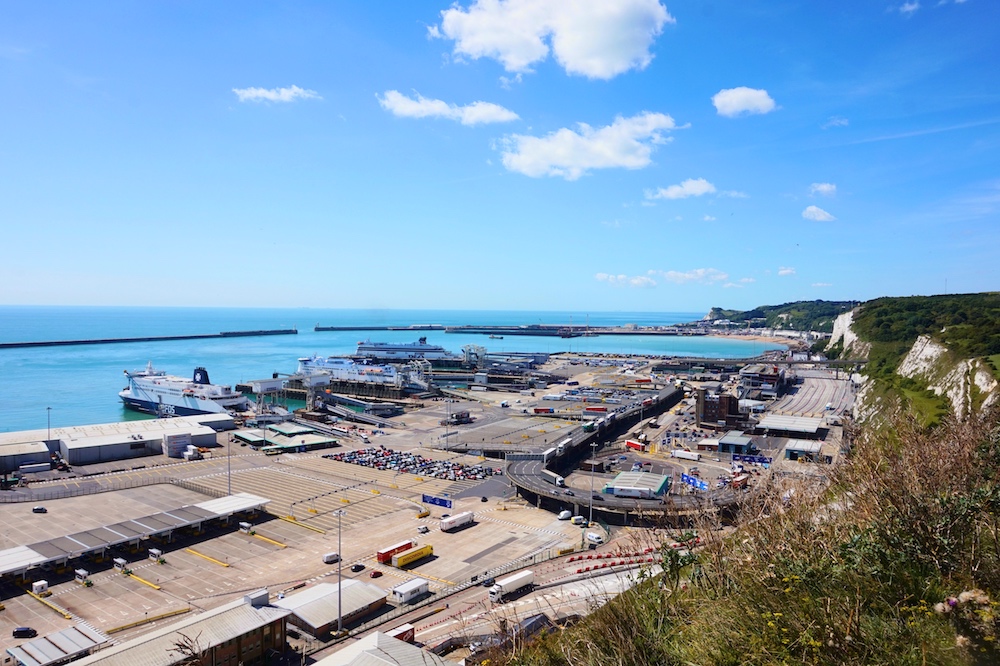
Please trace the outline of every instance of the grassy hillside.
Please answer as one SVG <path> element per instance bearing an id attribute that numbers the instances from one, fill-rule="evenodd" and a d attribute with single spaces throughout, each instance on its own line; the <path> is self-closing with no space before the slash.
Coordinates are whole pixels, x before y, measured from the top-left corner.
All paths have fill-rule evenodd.
<path id="1" fill-rule="evenodd" d="M 733 322 L 744 323 L 755 326 L 789 330 L 832 332 L 833 322 L 836 317 L 858 305 L 856 301 L 801 301 L 771 306 L 760 306 L 748 311 L 727 310 L 719 308 L 712 308 L 707 319 L 727 319 Z"/>
<path id="2" fill-rule="evenodd" d="M 831 486 L 798 486 L 788 502 L 781 501 L 792 481 L 777 476 L 762 484 L 742 504 L 743 526 L 725 540 L 709 529 L 701 532 L 708 542 L 690 565 L 665 548 L 664 574 L 646 573 L 644 582 L 602 607 L 575 626 L 550 635 L 512 654 L 491 655 L 491 664 L 533 666 L 620 665 L 771 664 L 998 664 L 1000 563 L 1000 439 L 996 411 L 967 423 L 947 425 L 933 434 L 900 416 L 882 428 L 859 433 L 850 462 L 831 472 Z"/>
<path id="3" fill-rule="evenodd" d="M 878 299 L 864 303 L 854 317 L 853 329 L 862 339 L 870 342 L 902 344 L 908 347 L 921 335 L 927 335 L 944 344 L 961 357 L 968 358 L 1000 354 L 1000 292 L 988 293 Z"/>

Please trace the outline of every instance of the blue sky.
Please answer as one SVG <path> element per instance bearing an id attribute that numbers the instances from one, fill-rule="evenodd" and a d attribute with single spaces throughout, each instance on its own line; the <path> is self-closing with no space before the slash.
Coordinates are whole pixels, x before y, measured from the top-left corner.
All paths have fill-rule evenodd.
<path id="1" fill-rule="evenodd" d="M 6 251 L 0 266 L 0 303 L 496 309 L 698 311 L 714 306 L 742 308 L 802 299 L 854 299 L 997 289 L 1000 238 L 1000 3 L 984 0 L 863 2 L 490 0 L 452 3 L 398 2 L 205 2 L 4 3 L 0 8 L 0 216 Z"/>

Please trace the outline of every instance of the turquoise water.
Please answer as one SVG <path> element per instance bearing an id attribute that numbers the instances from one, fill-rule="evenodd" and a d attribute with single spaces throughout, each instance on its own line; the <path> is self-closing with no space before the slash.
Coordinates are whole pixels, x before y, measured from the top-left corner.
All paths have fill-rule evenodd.
<path id="1" fill-rule="evenodd" d="M 354 353 L 358 340 L 412 342 L 421 336 L 458 354 L 465 344 L 478 344 L 492 351 L 571 351 L 745 358 L 779 346 L 741 340 L 701 337 L 645 336 L 610 336 L 566 339 L 550 337 L 507 336 L 502 340 L 490 340 L 487 335 L 448 334 L 440 331 L 313 332 L 313 326 L 407 326 L 413 324 L 471 325 L 506 325 L 537 324 L 606 326 L 632 323 L 640 325 L 667 325 L 700 319 L 703 313 L 592 313 L 490 311 L 195 308 L 0 306 L 0 342 L 202 334 L 242 330 L 298 328 L 298 335 L 134 343 L 0 350 L 0 432 L 45 428 L 50 415 L 52 427 L 114 422 L 139 417 L 123 409 L 117 394 L 126 384 L 122 370 L 142 369 L 148 361 L 171 374 L 189 376 L 195 366 L 206 366 L 213 383 L 231 384 L 295 371 L 298 358 L 315 354 L 338 355 Z"/>

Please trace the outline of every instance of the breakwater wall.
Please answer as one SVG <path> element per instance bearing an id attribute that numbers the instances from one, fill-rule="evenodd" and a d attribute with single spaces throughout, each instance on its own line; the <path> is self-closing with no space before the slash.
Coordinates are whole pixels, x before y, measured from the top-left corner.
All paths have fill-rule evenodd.
<path id="1" fill-rule="evenodd" d="M 246 337 L 277 335 L 293 335 L 298 333 L 296 329 L 274 329 L 270 330 L 229 331 L 212 334 L 205 334 L 162 336 L 152 336 L 121 338 L 110 338 L 71 340 L 16 342 L 0 343 L 0 349 L 6 349 L 103 344 L 113 344 L 135 342 L 151 342 Z"/>

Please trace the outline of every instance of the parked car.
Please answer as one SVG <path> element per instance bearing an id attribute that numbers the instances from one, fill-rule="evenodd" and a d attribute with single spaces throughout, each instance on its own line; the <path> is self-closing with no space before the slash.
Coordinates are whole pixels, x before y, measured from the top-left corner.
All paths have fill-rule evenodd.
<path id="1" fill-rule="evenodd" d="M 33 513 L 47 513 L 47 509 L 43 506 L 35 506 L 31 509 Z"/>
<path id="2" fill-rule="evenodd" d="M 492 577 L 488 577 L 482 582 L 482 586 L 485 587 L 492 587 L 495 583 L 495 579 Z"/>
<path id="3" fill-rule="evenodd" d="M 370 578 L 377 578 L 382 576 L 383 572 L 378 570 L 374 570 L 369 573 Z"/>
<path id="4" fill-rule="evenodd" d="M 429 528 L 425 525 L 419 525 L 417 529 L 418 533 L 422 534 L 426 534 L 429 532 Z"/>
<path id="5" fill-rule="evenodd" d="M 28 627 L 18 627 L 13 630 L 13 638 L 32 638 L 37 636 L 37 632 L 34 628 Z"/>
<path id="6" fill-rule="evenodd" d="M 351 571 L 354 572 L 358 572 L 362 571 L 365 567 L 365 565 L 360 563 L 356 563 L 351 566 Z"/>
<path id="7" fill-rule="evenodd" d="M 481 502 L 485 503 L 489 501 L 488 498 L 489 497 L 483 496 L 481 498 Z"/>

